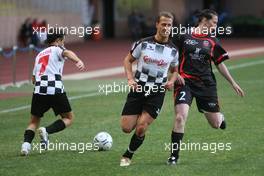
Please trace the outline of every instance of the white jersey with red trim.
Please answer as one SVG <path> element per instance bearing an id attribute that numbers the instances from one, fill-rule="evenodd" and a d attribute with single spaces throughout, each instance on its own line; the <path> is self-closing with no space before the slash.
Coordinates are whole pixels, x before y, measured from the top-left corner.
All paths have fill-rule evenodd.
<path id="1" fill-rule="evenodd" d="M 65 49 L 64 47 L 58 46 L 50 46 L 42 51 L 36 56 L 35 63 L 33 71 L 33 76 L 35 76 L 35 83 L 34 94 L 48 95 L 52 95 L 62 93 L 64 93 L 64 87 L 61 80 L 65 59 L 66 58 L 63 58 L 62 54 Z"/>

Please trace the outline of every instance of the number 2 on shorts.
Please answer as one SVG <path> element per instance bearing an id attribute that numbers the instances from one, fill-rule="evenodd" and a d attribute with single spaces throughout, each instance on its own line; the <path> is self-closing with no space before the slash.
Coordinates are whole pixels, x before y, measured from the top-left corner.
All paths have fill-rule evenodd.
<path id="1" fill-rule="evenodd" d="M 181 91 L 180 93 L 181 95 L 179 99 L 181 101 L 185 101 L 185 97 L 186 93 L 185 91 Z"/>

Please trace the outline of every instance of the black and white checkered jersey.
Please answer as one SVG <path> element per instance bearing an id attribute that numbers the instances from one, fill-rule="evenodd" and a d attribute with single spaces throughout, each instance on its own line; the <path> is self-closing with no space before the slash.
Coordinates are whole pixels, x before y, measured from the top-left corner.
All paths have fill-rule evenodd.
<path id="1" fill-rule="evenodd" d="M 152 37 L 145 38 L 140 40 L 134 44 L 130 52 L 133 57 L 138 60 L 137 67 L 135 75 L 135 81 L 138 82 L 142 82 L 149 86 L 157 84 L 164 84 L 167 80 L 167 76 L 170 65 L 172 67 L 176 67 L 178 64 L 178 50 L 174 44 L 170 41 L 163 43 L 156 41 L 154 36 L 150 36 Z"/>
<path id="2" fill-rule="evenodd" d="M 52 95 L 62 93 L 64 93 L 64 86 L 61 79 L 65 60 L 65 58 L 63 58 L 62 54 L 65 49 L 64 47 L 54 46 L 50 46 L 38 54 L 35 59 L 35 63 L 33 71 L 33 76 L 35 76 L 35 81 L 34 94 L 48 95 Z"/>

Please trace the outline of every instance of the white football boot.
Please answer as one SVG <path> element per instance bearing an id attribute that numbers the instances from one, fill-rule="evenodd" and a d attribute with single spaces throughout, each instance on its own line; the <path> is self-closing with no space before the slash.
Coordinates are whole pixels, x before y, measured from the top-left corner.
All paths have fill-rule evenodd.
<path id="1" fill-rule="evenodd" d="M 120 166 L 123 167 L 129 166 L 131 163 L 131 159 L 124 157 L 122 157 L 120 161 Z"/>
<path id="2" fill-rule="evenodd" d="M 21 147 L 21 154 L 22 156 L 26 156 L 30 153 L 31 149 L 31 144 L 27 142 L 24 142 Z"/>
<path id="3" fill-rule="evenodd" d="M 49 141 L 48 138 L 48 134 L 45 127 L 40 127 L 38 130 L 39 135 L 41 140 L 40 143 L 41 148 L 47 150 L 48 149 L 48 145 Z"/>

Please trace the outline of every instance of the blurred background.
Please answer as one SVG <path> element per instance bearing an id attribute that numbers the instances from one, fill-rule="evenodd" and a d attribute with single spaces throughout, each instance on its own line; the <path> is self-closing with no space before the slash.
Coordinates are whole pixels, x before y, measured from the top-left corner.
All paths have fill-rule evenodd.
<path id="1" fill-rule="evenodd" d="M 0 20 L 1 24 L 0 31 L 0 45 L 3 47 L 9 47 L 17 44 L 20 42 L 24 43 L 24 37 L 31 34 L 26 34 L 25 26 L 29 25 L 36 26 L 45 26 L 49 24 L 53 26 L 57 25 L 60 26 L 89 26 L 100 25 L 102 29 L 102 38 L 108 38 L 133 37 L 130 35 L 139 35 L 138 38 L 155 32 L 154 24 L 155 16 L 161 11 L 170 11 L 175 15 L 177 23 L 186 24 L 193 24 L 193 17 L 197 11 L 206 8 L 210 8 L 216 10 L 219 15 L 219 25 L 230 25 L 234 28 L 233 36 L 246 37 L 250 36 L 255 37 L 264 36 L 263 32 L 264 28 L 264 8 L 261 4 L 262 0 L 239 0 L 241 1 L 233 0 L 143 0 L 74 0 L 76 1 L 68 0 L 0 0 Z M 75 36 L 70 36 L 70 41 L 81 41 L 82 39 Z M 137 34 L 133 33 L 133 25 L 137 30 Z M 36 43 L 33 38 L 33 43 Z M 263 29 L 258 31 L 256 29 Z"/>
<path id="2" fill-rule="evenodd" d="M 73 0 L 0 0 L 0 82 L 2 88 L 8 85 L 16 85 L 20 81 L 29 80 L 35 55 L 39 51 L 44 47 L 43 41 L 39 35 L 35 33 L 33 35 L 33 29 L 42 27 L 43 31 L 37 32 L 44 32 L 48 25 L 52 26 L 73 27 L 100 27 L 99 33 L 95 33 L 94 31 L 81 37 L 77 35 L 67 35 L 67 47 L 75 51 L 87 63 L 87 71 L 109 68 L 122 65 L 122 60 L 127 52 L 128 52 L 133 41 L 151 35 L 155 33 L 155 17 L 161 11 L 171 11 L 175 16 L 175 26 L 180 24 L 185 25 L 194 25 L 196 21 L 195 15 L 200 9 L 208 8 L 216 10 L 219 15 L 219 26 L 232 26 L 232 34 L 227 36 L 223 36 L 223 44 L 229 49 L 236 49 L 263 46 L 264 28 L 264 8 L 261 0 L 225 0 Z M 66 65 L 65 74 L 75 73 L 77 70 Z"/>
<path id="3" fill-rule="evenodd" d="M 264 176 L 263 168 L 264 160 L 263 153 L 264 139 L 263 135 L 264 113 L 264 76 L 263 72 L 264 58 L 264 11 L 263 0 L 0 0 L 0 128 L 0 176 L 27 175 L 43 175 L 62 176 L 73 175 L 106 176 L 110 175 L 141 176 L 181 175 L 188 176 L 198 175 L 205 176 L 221 176 L 225 175 L 238 176 Z M 219 26 L 232 26 L 232 35 L 220 36 L 220 41 L 229 54 L 231 60 L 224 61 L 232 75 L 247 94 L 243 99 L 236 96 L 230 85 L 220 74 L 213 65 L 213 71 L 216 77 L 220 106 L 227 119 L 228 128 L 225 132 L 211 129 L 198 111 L 194 103 L 190 110 L 184 140 L 191 150 L 181 151 L 182 158 L 176 168 L 165 165 L 169 152 L 165 148 L 170 140 L 171 128 L 174 117 L 174 108 L 173 91 L 167 91 L 162 112 L 156 122 L 150 128 L 143 146 L 137 153 L 135 165 L 125 169 L 119 167 L 119 161 L 121 154 L 127 147 L 129 137 L 125 134 L 121 133 L 119 117 L 127 95 L 126 91 L 120 90 L 114 91 L 116 84 L 124 88 L 127 84 L 127 80 L 124 74 L 123 59 L 128 53 L 134 41 L 155 33 L 155 18 L 160 11 L 171 11 L 175 16 L 174 25 L 195 25 L 197 11 L 206 8 L 215 9 L 219 15 Z M 61 133 L 53 135 L 50 139 L 57 146 L 61 142 L 71 144 L 84 144 L 92 141 L 95 135 L 101 131 L 108 131 L 113 138 L 113 148 L 107 152 L 85 151 L 83 155 L 76 151 L 58 150 L 40 153 L 33 148 L 30 156 L 25 158 L 19 156 L 24 131 L 29 119 L 30 106 L 33 87 L 30 83 L 35 55 L 45 47 L 43 41 L 47 26 L 74 28 L 89 27 L 89 33 L 81 38 L 79 34 L 67 35 L 65 47 L 73 51 L 84 61 L 86 68 L 84 72 L 80 72 L 71 61 L 66 61 L 63 71 L 63 81 L 68 96 L 76 117 L 73 126 Z M 45 126 L 55 119 L 53 112 L 49 111 L 41 121 L 41 125 Z M 222 146 L 232 142 L 232 150 L 228 151 Z M 102 86 L 108 87 L 108 94 L 101 91 Z M 197 143 L 208 149 L 197 150 Z M 38 144 L 38 136 L 33 144 Z M 99 27 L 99 32 L 94 29 Z M 38 30 L 34 33 L 33 28 Z"/>

